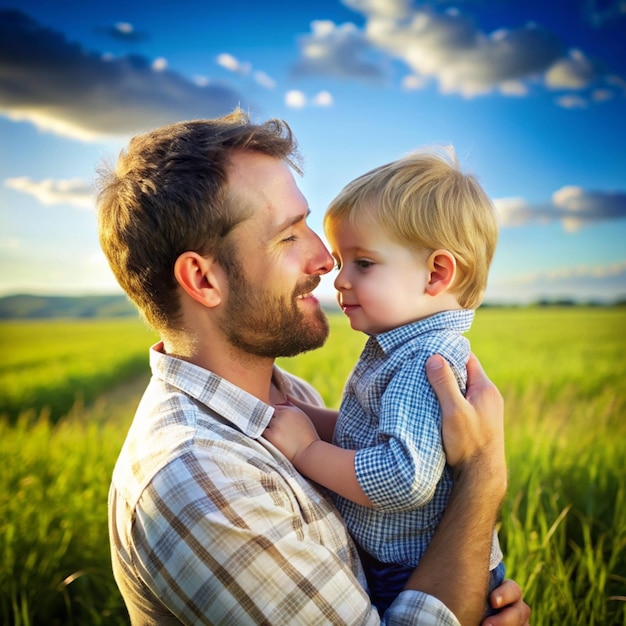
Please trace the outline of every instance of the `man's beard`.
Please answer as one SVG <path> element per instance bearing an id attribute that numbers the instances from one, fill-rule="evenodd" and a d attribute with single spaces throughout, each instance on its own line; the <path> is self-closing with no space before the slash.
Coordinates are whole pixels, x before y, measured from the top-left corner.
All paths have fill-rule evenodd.
<path id="1" fill-rule="evenodd" d="M 229 273 L 229 295 L 220 324 L 230 343 L 235 347 L 251 355 L 272 358 L 293 356 L 323 346 L 328 336 L 329 331 L 328 320 L 320 307 L 306 317 L 298 307 L 297 296 L 307 294 L 314 290 L 320 282 L 319 276 L 312 277 L 305 282 L 297 286 L 292 294 L 288 296 L 278 294 L 248 281 L 239 267 L 231 267 Z"/>

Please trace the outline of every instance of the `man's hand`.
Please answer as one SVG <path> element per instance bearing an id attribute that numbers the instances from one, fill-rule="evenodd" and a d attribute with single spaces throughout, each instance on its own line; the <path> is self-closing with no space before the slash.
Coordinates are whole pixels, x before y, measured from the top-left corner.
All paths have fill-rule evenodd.
<path id="1" fill-rule="evenodd" d="M 275 405 L 274 410 L 274 415 L 262 435 L 281 451 L 293 464 L 297 466 L 299 456 L 314 442 L 320 440 L 315 427 L 304 411 L 292 405 Z"/>
<path id="2" fill-rule="evenodd" d="M 495 385 L 489 380 L 476 357 L 472 353 L 467 366 L 468 378 L 466 396 L 462 395 L 450 368 L 446 361 L 439 355 L 432 355 L 426 363 L 427 375 L 440 403 L 442 411 L 442 437 L 447 460 L 449 465 L 459 470 L 481 458 L 496 471 L 500 473 L 506 489 L 506 466 L 504 452 L 504 438 L 503 419 L 504 409 L 502 397 Z"/>
<path id="3" fill-rule="evenodd" d="M 482 626 L 529 626 L 531 610 L 529 606 L 523 601 L 520 587 L 513 580 L 506 580 L 490 594 L 490 603 L 493 608 L 500 609 L 499 613 L 487 618 L 482 622 Z"/>
<path id="4" fill-rule="evenodd" d="M 472 355 L 468 363 L 468 383 L 466 397 L 460 392 L 449 364 L 439 355 L 432 355 L 426 363 L 427 375 L 440 403 L 442 411 L 442 437 L 447 459 L 454 471 L 454 483 L 448 506 L 428 548 L 410 579 L 410 588 L 418 589 L 439 597 L 462 623 L 474 624 L 478 622 L 484 606 L 481 601 L 486 595 L 485 579 L 479 573 L 488 570 L 492 534 L 506 489 L 507 479 L 504 450 L 503 403 L 501 395 L 485 374 L 476 358 Z M 513 604 L 495 617 L 489 618 L 494 626 L 506 626 L 525 623 L 527 619 L 526 608 L 520 597 L 510 599 Z M 512 590 L 510 585 L 499 588 L 502 598 Z"/>

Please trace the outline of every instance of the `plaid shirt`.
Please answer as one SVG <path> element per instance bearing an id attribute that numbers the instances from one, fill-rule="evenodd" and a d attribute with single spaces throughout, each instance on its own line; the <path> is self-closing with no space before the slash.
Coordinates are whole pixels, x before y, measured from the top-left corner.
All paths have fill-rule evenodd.
<path id="1" fill-rule="evenodd" d="M 273 413 L 273 408 L 210 372 L 162 353 L 159 343 L 151 351 L 152 379 L 142 400 L 114 470 L 109 499 L 109 521 L 113 571 L 134 626 L 186 624 L 271 625 L 380 624 L 380 620 L 365 591 L 361 566 L 338 512 L 327 497 L 311 483 L 299 475 L 283 455 L 261 436 Z M 385 614 L 383 624 L 459 625 L 453 615 L 436 598 L 414 591 L 405 591 Z M 274 381 L 281 389 L 305 401 L 321 404 L 321 398 L 305 383 L 275 368 Z"/>
<path id="2" fill-rule="evenodd" d="M 433 353 L 439 353 L 450 363 L 462 391 L 466 388 L 466 366 L 470 351 L 468 340 L 461 335 L 471 327 L 474 315 L 472 310 L 454 310 L 436 314 L 427 318 L 369 338 L 346 385 L 333 442 L 343 448 L 356 450 L 355 467 L 360 486 L 375 506 L 370 509 L 337 496 L 336 503 L 352 535 L 364 549 L 380 561 L 414 567 L 423 555 L 445 510 L 452 486 L 450 471 L 446 463 L 441 436 L 441 410 L 435 394 L 426 376 L 425 362 Z M 502 556 L 495 536 L 491 568 L 499 563 Z"/>

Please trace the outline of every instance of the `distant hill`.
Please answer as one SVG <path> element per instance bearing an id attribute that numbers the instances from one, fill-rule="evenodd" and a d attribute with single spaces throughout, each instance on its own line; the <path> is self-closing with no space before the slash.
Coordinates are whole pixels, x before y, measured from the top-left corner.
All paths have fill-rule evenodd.
<path id="1" fill-rule="evenodd" d="M 75 319 L 84 318 L 101 318 L 138 316 L 136 308 L 124 295 L 80 296 L 48 296 L 26 295 L 13 295 L 0 298 L 0 320 L 9 320 L 20 319 L 27 320 L 63 318 Z M 538 307 L 603 306 L 626 306 L 626 297 L 612 303 L 586 302 L 577 302 L 573 300 L 557 300 L 553 301 L 541 300 L 530 305 Z M 322 306 L 327 313 L 338 313 L 339 309 L 335 302 L 323 302 Z M 483 303 L 482 307 L 515 307 L 520 305 Z"/>
<path id="2" fill-rule="evenodd" d="M 137 311 L 133 304 L 123 295 L 82 296 L 78 297 L 22 295 L 14 295 L 0 298 L 0 320 L 21 319 L 82 318 L 113 317 L 122 317 L 137 316 Z"/>

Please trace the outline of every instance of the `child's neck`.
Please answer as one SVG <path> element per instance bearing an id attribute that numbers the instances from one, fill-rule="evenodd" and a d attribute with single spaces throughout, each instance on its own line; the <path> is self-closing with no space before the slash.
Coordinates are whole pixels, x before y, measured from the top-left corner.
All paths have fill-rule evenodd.
<path id="1" fill-rule="evenodd" d="M 421 315 L 419 319 L 424 319 L 433 315 L 447 311 L 454 310 L 461 310 L 465 308 L 460 305 L 456 296 L 450 292 L 446 292 L 436 295 L 438 296 L 431 297 L 426 301 L 423 315 Z"/>

